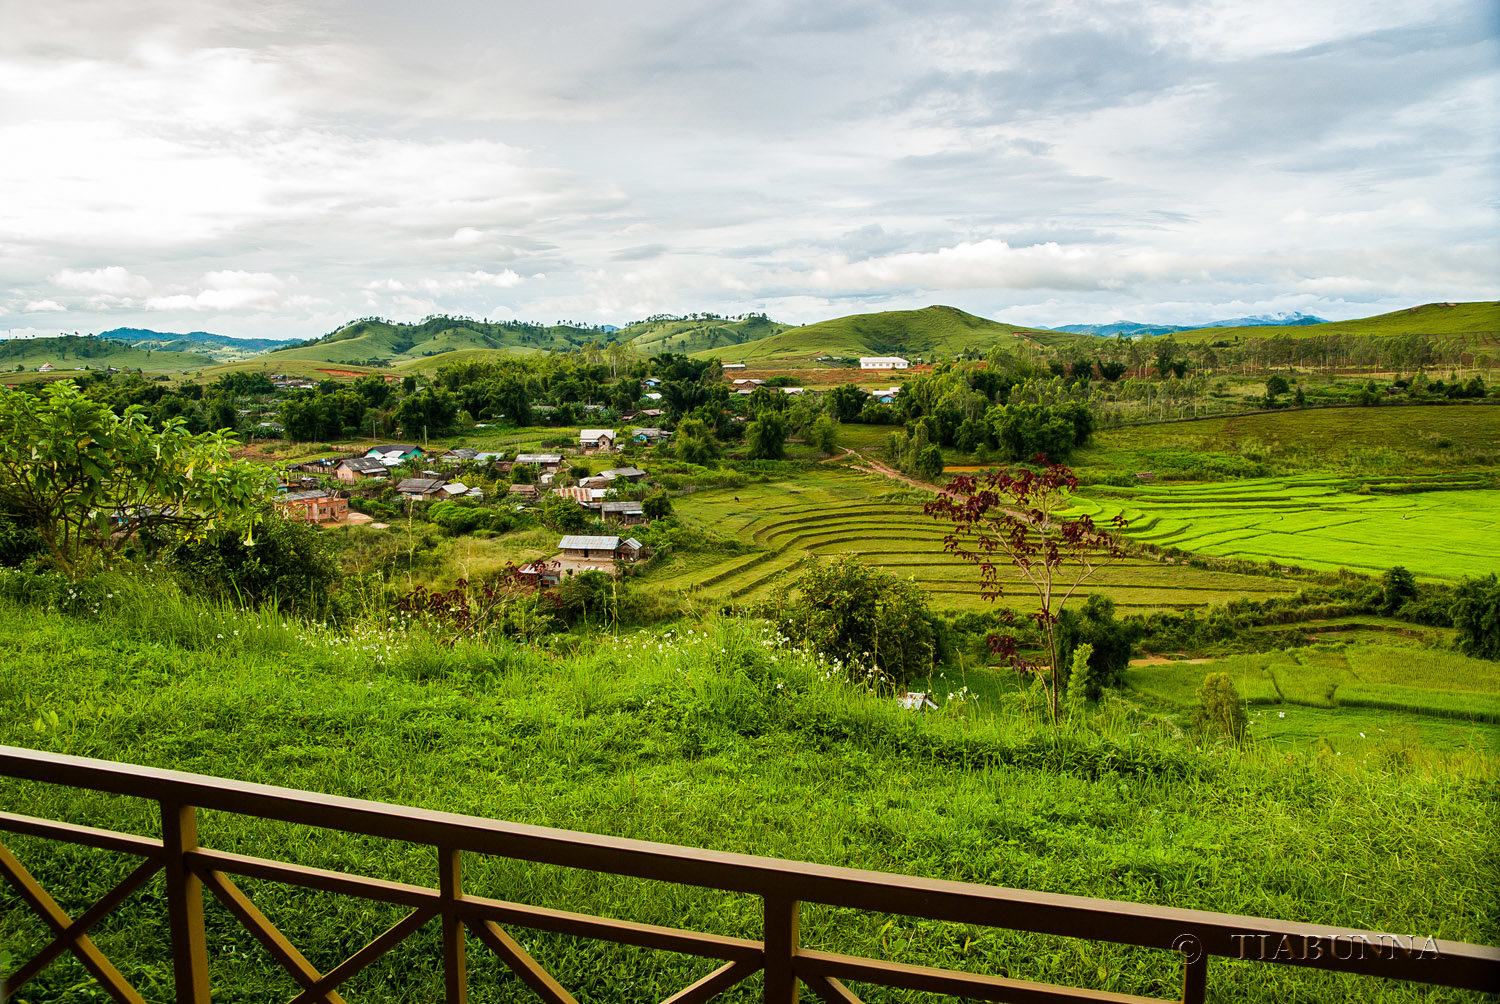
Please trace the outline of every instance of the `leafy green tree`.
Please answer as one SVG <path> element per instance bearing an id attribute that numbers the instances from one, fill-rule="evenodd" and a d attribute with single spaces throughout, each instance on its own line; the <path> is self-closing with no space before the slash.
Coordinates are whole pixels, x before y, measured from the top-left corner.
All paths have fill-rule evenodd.
<path id="1" fill-rule="evenodd" d="M 713 431 L 702 418 L 690 417 L 682 420 L 677 426 L 673 440 L 673 450 L 678 459 L 694 464 L 705 465 L 714 463 L 720 456 L 721 446 Z"/>
<path id="2" fill-rule="evenodd" d="M 845 384 L 834 388 L 826 394 L 825 401 L 830 412 L 839 422 L 849 422 L 858 419 L 870 398 L 869 394 L 853 384 Z"/>
<path id="3" fill-rule="evenodd" d="M 383 408 L 389 401 L 394 392 L 392 386 L 384 378 L 377 374 L 368 374 L 357 379 L 352 386 L 353 391 L 361 396 L 370 408 Z"/>
<path id="4" fill-rule="evenodd" d="M 1064 665 L 1077 666 L 1077 652 L 1086 646 L 1090 653 L 1086 695 L 1089 700 L 1096 701 L 1102 696 L 1103 689 L 1120 687 L 1141 631 L 1137 624 L 1116 619 L 1114 601 L 1102 594 L 1090 594 L 1079 610 L 1064 609 L 1058 612 L 1056 630 L 1059 658 Z"/>
<path id="5" fill-rule="evenodd" d="M 266 488 L 265 470 L 230 457 L 233 438 L 217 432 L 194 435 L 178 420 L 169 420 L 161 430 L 153 429 L 142 410 L 134 406 L 118 417 L 105 403 L 84 397 L 71 382 L 57 382 L 37 394 L 0 391 L 0 510 L 36 531 L 53 563 L 67 572 L 77 571 L 97 556 L 116 550 L 143 533 L 201 534 L 249 512 Z"/>
<path id="6" fill-rule="evenodd" d="M 1456 643 L 1461 651 L 1480 658 L 1500 660 L 1500 580 L 1494 572 L 1487 576 L 1472 579 L 1464 578 L 1455 589 L 1451 615 L 1454 626 L 1457 630 Z"/>
<path id="7" fill-rule="evenodd" d="M 922 480 L 935 481 L 942 476 L 945 464 L 941 449 L 935 445 L 927 445 L 918 456 L 914 468 L 915 475 Z"/>
<path id="8" fill-rule="evenodd" d="M 929 610 L 927 594 L 911 579 L 903 579 L 887 571 L 868 567 L 855 558 L 846 556 L 833 561 L 817 563 L 797 579 L 784 594 L 776 619 L 778 629 L 795 643 L 811 647 L 829 659 L 838 660 L 851 681 L 871 684 L 881 689 L 897 686 L 928 673 L 942 654 L 943 638 L 940 625 Z"/>
<path id="9" fill-rule="evenodd" d="M 1081 718 L 1085 711 L 1089 696 L 1092 672 L 1090 661 L 1093 650 L 1087 643 L 1078 646 L 1071 659 L 1066 694 L 1069 719 Z"/>
<path id="10" fill-rule="evenodd" d="M 748 424 L 746 431 L 746 439 L 749 447 L 748 458 L 754 460 L 784 460 L 787 429 L 786 420 L 776 411 L 767 411 L 760 414 L 755 421 Z"/>
<path id="11" fill-rule="evenodd" d="M 1290 392 L 1290 387 L 1285 377 L 1276 373 L 1267 379 L 1265 384 L 1267 402 L 1274 403 L 1277 397 Z"/>
<path id="12" fill-rule="evenodd" d="M 239 520 L 223 524 L 201 536 L 181 539 L 166 551 L 166 559 L 185 587 L 217 599 L 252 607 L 270 604 L 283 611 L 313 614 L 326 610 L 330 591 L 339 578 L 339 568 L 319 530 L 306 523 L 285 519 L 266 501 Z"/>
<path id="13" fill-rule="evenodd" d="M 541 520 L 546 527 L 565 533 L 576 533 L 584 529 L 587 524 L 587 515 L 584 510 L 576 501 L 549 493 L 541 500 Z"/>
<path id="14" fill-rule="evenodd" d="M 1306 404 L 1306 395 L 1303 387 L 1299 385 L 1294 396 L 1294 404 L 1298 407 L 1304 407 Z"/>
<path id="15" fill-rule="evenodd" d="M 1415 577 L 1409 570 L 1401 566 L 1395 566 L 1387 571 L 1382 578 L 1382 593 L 1381 612 L 1388 616 L 1394 614 L 1408 602 L 1417 598 L 1418 589 Z"/>
<path id="16" fill-rule="evenodd" d="M 442 436 L 450 434 L 455 426 L 458 409 L 457 398 L 447 390 L 429 388 L 404 398 L 396 410 L 395 417 L 405 436 L 415 439 L 425 434 L 429 436 Z"/>
<path id="17" fill-rule="evenodd" d="M 645 498 L 642 503 L 642 510 L 647 519 L 654 521 L 668 517 L 672 511 L 671 502 L 665 491 L 657 490 Z"/>
<path id="18" fill-rule="evenodd" d="M 808 443 L 824 454 L 831 455 L 838 450 L 839 428 L 838 423 L 825 414 L 817 418 L 808 429 L 806 436 Z"/>

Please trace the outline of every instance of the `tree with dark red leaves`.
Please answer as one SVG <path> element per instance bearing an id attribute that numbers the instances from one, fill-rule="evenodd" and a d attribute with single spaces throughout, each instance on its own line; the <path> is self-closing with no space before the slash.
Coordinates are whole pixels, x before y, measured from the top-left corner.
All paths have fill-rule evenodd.
<path id="1" fill-rule="evenodd" d="M 1003 568 L 1013 566 L 1038 597 L 1039 605 L 1031 616 L 1045 636 L 1049 661 L 1045 667 L 1020 657 L 1014 636 L 990 635 L 990 651 L 1008 658 L 1020 673 L 1038 673 L 1047 687 L 1052 720 L 1057 721 L 1061 679 L 1055 632 L 1058 615 L 1077 591 L 1097 570 L 1125 554 L 1120 541 L 1110 533 L 1097 527 L 1087 515 L 1068 517 L 1062 515 L 1071 505 L 1068 494 L 1080 484 L 1071 470 L 1059 463 L 1037 469 L 995 470 L 980 477 L 962 475 L 953 479 L 935 501 L 927 503 L 924 511 L 933 518 L 956 523 L 956 529 L 944 538 L 944 548 L 979 567 L 981 597 L 992 602 L 1004 595 Z M 1117 516 L 1111 524 L 1114 529 L 1124 529 L 1125 521 Z M 1001 616 L 1009 624 L 1015 613 L 1007 608 Z M 1045 465 L 1046 456 L 1038 455 L 1033 462 Z"/>

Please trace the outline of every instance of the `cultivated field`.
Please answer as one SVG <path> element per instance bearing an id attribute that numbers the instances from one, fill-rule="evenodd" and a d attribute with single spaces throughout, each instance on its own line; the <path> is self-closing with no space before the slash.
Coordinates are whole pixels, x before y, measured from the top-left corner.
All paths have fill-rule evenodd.
<path id="1" fill-rule="evenodd" d="M 884 478 L 838 468 L 827 468 L 797 477 L 731 489 L 697 492 L 673 503 L 681 517 L 757 549 L 745 554 L 677 557 L 652 573 L 709 599 L 751 601 L 770 598 L 792 570 L 811 558 L 853 553 L 872 565 L 915 579 L 931 594 L 935 608 L 952 611 L 981 611 L 992 606 L 977 596 L 978 570 L 943 549 L 946 526 L 924 515 L 917 493 L 892 490 L 900 486 Z M 1124 612 L 1195 608 L 1244 596 L 1263 598 L 1293 591 L 1294 585 L 1280 579 L 1197 569 L 1139 558 L 1121 560 L 1096 575 L 1085 590 L 1107 593 Z M 1020 609 L 1034 604 L 1029 589 L 1017 575 L 1005 602 Z"/>
<path id="2" fill-rule="evenodd" d="M 1168 484 L 1112 489 L 1094 487 L 1081 497 L 1076 508 L 1100 522 L 1121 514 L 1129 521 L 1128 535 L 1140 541 L 1218 556 L 1263 560 L 1320 569 L 1344 567 L 1375 574 L 1398 564 L 1428 577 L 1449 578 L 1500 571 L 1500 493 L 1486 477 L 1454 474 L 1354 480 L 1312 476 L 1196 484 Z"/>

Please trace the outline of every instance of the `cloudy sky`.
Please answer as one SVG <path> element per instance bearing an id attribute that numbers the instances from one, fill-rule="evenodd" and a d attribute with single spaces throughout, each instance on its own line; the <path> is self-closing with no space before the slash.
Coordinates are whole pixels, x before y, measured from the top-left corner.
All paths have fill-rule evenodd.
<path id="1" fill-rule="evenodd" d="M 411 320 L 436 312 L 619 324 L 658 312 L 762 310 L 789 322 L 940 302 L 1026 325 L 1129 319 L 1187 323 L 1285 309 L 1344 319 L 1420 302 L 1500 297 L 1500 224 L 1495 183 L 1500 96 L 1500 6 L 1490 0 L 1189 0 L 1179 3 L 1096 0 L 679 0 L 504 2 L 361 0 L 17 0 L 0 8 L 0 334 L 131 327 L 312 338 L 364 314 Z"/>

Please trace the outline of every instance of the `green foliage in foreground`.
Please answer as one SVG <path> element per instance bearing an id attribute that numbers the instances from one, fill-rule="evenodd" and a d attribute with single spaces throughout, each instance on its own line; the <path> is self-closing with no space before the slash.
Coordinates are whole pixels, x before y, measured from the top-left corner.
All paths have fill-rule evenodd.
<path id="1" fill-rule="evenodd" d="M 120 578 L 98 609 L 66 614 L 0 604 L 0 742 L 568 828 L 912 874 L 1489 943 L 1500 941 L 1493 760 L 1471 760 L 1469 771 L 1438 770 L 1422 759 L 1319 760 L 1272 751 L 1196 750 L 1163 722 L 1112 698 L 1067 734 L 1052 734 L 1031 694 L 917 716 L 824 679 L 828 667 L 785 647 L 755 622 L 724 620 L 673 631 L 560 642 L 555 651 L 504 644 L 448 649 L 370 626 L 343 636 L 273 616 L 202 606 L 156 584 Z M 1169 954 L 953 925 L 808 908 L 803 940 L 818 948 L 1162 997 L 1173 995 L 1180 963 Z M 744 898 L 468 857 L 464 882 L 475 894 L 756 938 L 759 904 Z M 434 880 L 430 856 L 407 846 L 206 814 L 202 831 L 208 846 L 425 884 Z M 582 1000 L 661 1000 L 708 970 L 701 962 L 520 931 L 527 948 Z M 247 880 L 243 887 L 314 963 L 326 969 L 396 919 L 396 911 Z M 1472 1001 L 1476 996 L 1215 960 L 1211 984 L 1225 1001 Z M 96 939 L 150 1000 L 170 996 L 158 886 L 104 921 Z M 220 1002 L 289 999 L 295 992 L 274 962 L 217 905 L 208 908 L 209 941 Z M 130 867 L 117 858 L 27 839 L 5 841 L 75 914 Z M 435 933 L 429 928 L 350 986 L 349 999 L 420 1002 L 441 997 Z M 151 833 L 149 806 L 0 781 L 5 809 Z M 17 1000 L 66 1004 L 99 999 L 76 964 L 64 960 Z M 6 887 L 0 890 L 0 946 L 18 955 L 46 939 Z M 476 949 L 473 1001 L 533 999 Z M 727 1000 L 755 999 L 754 982 Z M 894 991 L 872 1000 L 920 1000 Z"/>

